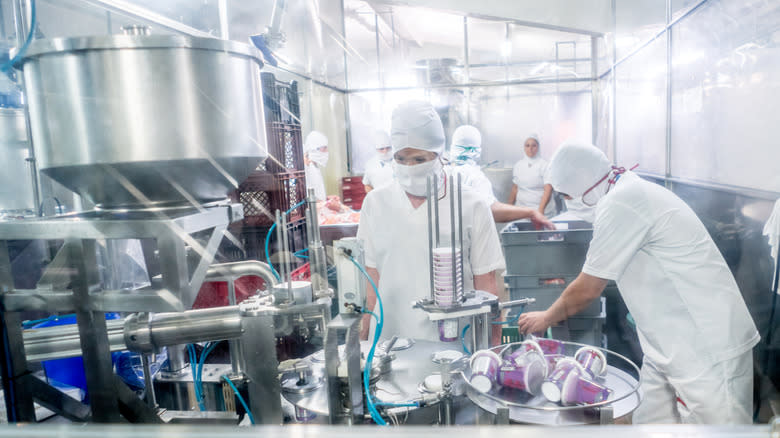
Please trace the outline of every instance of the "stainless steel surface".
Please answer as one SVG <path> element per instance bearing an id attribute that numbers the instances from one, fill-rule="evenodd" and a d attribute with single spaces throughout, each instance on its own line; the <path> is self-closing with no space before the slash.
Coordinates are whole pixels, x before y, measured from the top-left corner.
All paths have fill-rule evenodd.
<path id="1" fill-rule="evenodd" d="M 6 215 L 28 215 L 37 211 L 33 198 L 33 184 L 27 160 L 30 156 L 30 143 L 28 137 L 24 111 L 20 109 L 0 108 L 0 162 L 4 166 L 0 174 L 0 218 Z"/>
<path id="2" fill-rule="evenodd" d="M 460 350 L 460 346 L 456 343 L 446 343 L 417 340 L 410 348 L 392 351 L 396 357 L 393 361 L 391 373 L 381 375 L 375 386 L 376 390 L 374 394 L 375 402 L 395 402 L 400 403 L 424 398 L 431 401 L 436 399 L 421 386 L 427 376 L 434 375 L 440 375 L 440 365 L 432 360 L 434 353 L 446 350 Z M 286 399 L 295 405 L 324 416 L 329 416 L 328 401 L 328 390 L 325 386 L 305 394 L 283 393 Z M 460 368 L 456 366 L 452 368 L 453 390 L 455 394 L 463 394 L 463 381 L 459 374 Z M 314 375 L 324 376 L 326 372 L 324 363 L 312 359 L 316 354 L 306 358 L 312 365 Z M 371 346 L 368 341 L 362 341 L 361 349 L 365 355 Z"/>
<path id="3" fill-rule="evenodd" d="M 327 405 L 326 410 L 330 424 L 361 424 L 365 409 L 363 401 L 363 379 L 361 368 L 360 342 L 359 338 L 362 315 L 358 314 L 340 314 L 327 325 L 324 344 L 325 364 L 324 376 L 326 381 Z M 342 337 L 346 341 L 340 350 L 339 341 Z M 341 372 L 342 366 L 346 369 L 346 376 Z M 323 375 L 321 371 L 313 376 Z M 345 366 L 341 365 L 346 362 Z"/>
<path id="4" fill-rule="evenodd" d="M 456 217 L 454 185 L 455 179 L 453 175 L 449 176 L 448 192 L 450 203 L 450 227 L 451 267 L 451 279 L 453 287 L 453 291 L 455 302 L 460 302 L 463 297 L 462 279 L 459 283 L 457 275 L 459 264 L 455 262 L 456 258 L 456 248 L 457 244 L 456 237 Z M 457 228 L 462 227 L 462 215 L 458 217 Z M 429 268 L 433 271 L 433 265 Z M 462 253 L 462 248 L 460 252 Z M 461 267 L 461 272 L 463 272 Z"/>
<path id="5" fill-rule="evenodd" d="M 293 434 L 298 438 L 363 438 L 369 433 L 377 438 L 404 436 L 410 438 L 429 438 L 436 433 L 455 438 L 472 438 L 476 436 L 500 436 L 510 438 L 528 437 L 533 438 L 589 438 L 596 434 L 601 438 L 622 438 L 629 435 L 635 438 L 653 438 L 661 436 L 668 438 L 685 438 L 695 436 L 718 438 L 771 438 L 771 425 L 652 425 L 630 426 L 607 426 L 596 429 L 590 427 L 554 428 L 534 426 L 520 427 L 466 426 L 438 429 L 427 426 L 409 426 L 402 429 L 374 427 L 370 429 L 341 426 L 310 425 L 305 427 L 295 427 L 293 433 L 288 426 L 267 426 L 245 427 L 201 425 L 122 425 L 41 424 L 27 427 L 19 427 L 15 425 L 3 425 L 0 429 L 0 438 L 73 438 L 96 437 L 131 438 L 146 437 L 161 438 L 173 436 L 195 436 L 202 434 L 213 436 L 244 438 L 288 438 Z"/>
<path id="6" fill-rule="evenodd" d="M 214 308 L 191 310 L 185 312 L 134 314 L 126 318 L 124 326 L 124 333 L 125 343 L 129 350 L 148 353 L 159 350 L 163 346 L 239 338 L 243 332 L 238 306 L 227 306 Z"/>
<path id="7" fill-rule="evenodd" d="M 153 409 L 157 407 L 157 403 L 155 393 L 153 381 L 148 354 L 142 354 L 142 362 L 144 377 L 145 391 L 145 395 L 146 401 L 149 407 Z"/>
<path id="8" fill-rule="evenodd" d="M 427 224 L 428 243 L 429 269 L 429 298 L 432 302 L 435 300 L 434 289 L 433 257 L 433 232 L 434 234 L 432 216 L 432 182 L 433 176 L 428 176 L 426 183 Z"/>
<path id="9" fill-rule="evenodd" d="M 283 419 L 282 414 L 280 384 L 277 374 L 279 364 L 275 353 L 276 347 L 274 320 L 275 309 L 262 304 L 257 299 L 248 299 L 240 304 L 242 325 L 245 331 L 241 339 L 241 346 L 244 357 L 243 369 L 248 379 L 249 404 L 256 423 L 261 424 L 281 424 Z"/>
<path id="10" fill-rule="evenodd" d="M 80 0 L 80 2 L 91 5 L 98 8 L 117 13 L 121 15 L 139 19 L 145 22 L 149 22 L 157 26 L 179 33 L 199 37 L 210 38 L 214 37 L 210 33 L 202 31 L 170 18 L 149 10 L 140 5 L 135 2 L 126 0 Z"/>
<path id="11" fill-rule="evenodd" d="M 225 198 L 267 155 L 259 70 L 262 65 L 258 51 L 248 45 L 214 39 L 177 36 L 117 36 L 40 40 L 32 43 L 23 64 L 33 141 L 40 171 L 103 208 L 131 207 L 178 203 L 203 202 Z"/>
<path id="12" fill-rule="evenodd" d="M 29 362 L 38 362 L 46 360 L 59 359 L 78 356 L 82 355 L 78 328 L 75 324 L 25 330 L 23 333 L 25 354 Z M 106 321 L 109 347 L 110 351 L 121 351 L 127 349 L 124 340 L 124 320 L 110 320 Z"/>
<path id="13" fill-rule="evenodd" d="M 608 414 L 616 418 L 628 415 L 638 407 L 642 398 L 639 386 L 639 368 L 632 362 L 623 356 L 605 349 L 600 349 L 607 357 L 608 368 L 603 384 L 612 390 L 613 394 L 607 400 L 587 406 L 563 406 L 550 402 L 541 394 L 533 396 L 525 392 L 502 388 L 494 389 L 487 393 L 482 393 L 469 385 L 470 369 L 463 369 L 463 377 L 468 386 L 467 396 L 476 404 L 487 411 L 495 414 L 499 407 L 508 407 L 510 419 L 517 422 L 546 425 L 574 425 L 601 422 L 600 408 L 608 406 L 611 410 Z M 564 354 L 571 357 L 583 344 L 564 342 Z M 517 347 L 520 343 L 497 346 L 491 349 L 500 355 L 504 351 Z"/>
<path id="14" fill-rule="evenodd" d="M 465 272 L 464 269 L 464 261 L 463 238 L 463 222 L 462 195 L 462 174 L 458 172 L 457 181 L 457 199 L 459 224 L 458 229 L 458 248 L 460 248 L 459 265 L 461 272 Z M 464 292 L 463 290 L 463 286 L 461 283 L 461 297 Z"/>
<path id="15" fill-rule="evenodd" d="M 246 276 L 259 276 L 264 280 L 268 288 L 278 283 L 276 279 L 273 275 L 268 264 L 257 260 L 246 260 L 236 262 L 213 264 L 208 268 L 204 281 L 225 281 L 232 282 L 241 277 Z"/>
<path id="16" fill-rule="evenodd" d="M 308 194 L 306 200 L 307 205 L 306 214 L 307 234 L 309 241 L 308 251 L 310 266 L 312 289 L 315 297 L 330 296 L 331 292 L 327 280 L 327 271 L 325 249 L 324 245 L 321 239 L 317 207 L 316 197 L 313 189 L 308 189 Z"/>

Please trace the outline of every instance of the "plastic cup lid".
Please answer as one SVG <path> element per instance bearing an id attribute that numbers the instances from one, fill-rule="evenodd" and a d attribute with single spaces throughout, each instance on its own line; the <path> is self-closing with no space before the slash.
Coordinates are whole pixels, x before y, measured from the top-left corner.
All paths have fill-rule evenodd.
<path id="1" fill-rule="evenodd" d="M 561 399 L 561 392 L 559 388 L 554 383 L 547 381 L 542 383 L 541 389 L 543 394 L 546 399 L 552 402 L 559 402 Z"/>
<path id="2" fill-rule="evenodd" d="M 474 388 L 483 393 L 489 392 L 492 388 L 493 383 L 487 376 L 481 375 L 476 375 L 471 377 L 470 383 Z"/>

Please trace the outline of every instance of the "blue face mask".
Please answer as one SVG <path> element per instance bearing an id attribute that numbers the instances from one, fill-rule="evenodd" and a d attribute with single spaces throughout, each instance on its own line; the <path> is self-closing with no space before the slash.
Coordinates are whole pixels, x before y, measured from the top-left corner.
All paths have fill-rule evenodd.
<path id="1" fill-rule="evenodd" d="M 465 146 L 455 145 L 452 150 L 454 158 L 456 164 L 462 165 L 465 164 L 476 164 L 481 155 L 481 148 L 473 146 Z"/>

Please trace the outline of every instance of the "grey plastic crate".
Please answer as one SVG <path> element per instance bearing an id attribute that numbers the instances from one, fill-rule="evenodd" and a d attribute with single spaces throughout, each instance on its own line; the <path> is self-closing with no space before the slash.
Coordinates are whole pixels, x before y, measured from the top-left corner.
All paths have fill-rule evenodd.
<path id="1" fill-rule="evenodd" d="M 592 235 L 592 224 L 582 221 L 564 221 L 557 224 L 566 224 L 567 229 L 563 230 L 545 231 L 536 230 L 531 222 L 514 222 L 509 224 L 501 231 L 500 235 L 507 266 L 507 274 L 514 275 L 528 275 L 553 277 L 557 276 L 576 275 L 581 271 Z"/>
<path id="2" fill-rule="evenodd" d="M 553 338 L 573 342 L 602 347 L 604 342 L 603 331 L 603 327 L 606 319 L 604 314 L 597 317 L 589 318 L 572 317 L 551 328 Z"/>
<path id="3" fill-rule="evenodd" d="M 535 288 L 516 288 L 508 287 L 511 299 L 514 300 L 524 298 L 535 298 L 536 302 L 527 306 L 527 310 L 531 311 L 544 310 L 550 307 L 561 294 L 566 286 L 555 285 L 553 286 L 543 286 Z M 587 307 L 577 314 L 578 316 L 594 317 L 603 314 L 604 305 L 603 303 L 604 299 L 603 297 L 599 300 L 595 300 Z"/>

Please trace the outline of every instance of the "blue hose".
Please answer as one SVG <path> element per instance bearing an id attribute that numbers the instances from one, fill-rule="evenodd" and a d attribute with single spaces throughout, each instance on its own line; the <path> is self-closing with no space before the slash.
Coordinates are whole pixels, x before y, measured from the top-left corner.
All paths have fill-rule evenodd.
<path id="1" fill-rule="evenodd" d="M 465 336 L 467 332 L 470 327 L 470 324 L 466 324 L 462 330 L 461 339 L 462 348 L 466 354 L 470 355 L 471 353 L 468 349 L 465 342 Z"/>
<path id="2" fill-rule="evenodd" d="M 33 38 L 37 22 L 36 4 L 35 0 L 30 0 L 30 6 L 31 22 L 29 31 L 24 43 L 13 58 L 0 65 L 0 71 L 6 72 L 21 60 L 24 56 Z"/>
<path id="3" fill-rule="evenodd" d="M 373 280 L 364 269 L 354 258 L 350 256 L 352 262 L 369 281 L 375 293 L 379 307 L 379 316 L 377 325 L 375 331 L 374 339 L 365 363 L 363 379 L 367 408 L 373 420 L 380 425 L 388 425 L 378 412 L 370 393 L 369 386 L 371 366 L 377 344 L 381 335 L 384 321 L 383 306 L 381 298 L 378 289 Z"/>
<path id="4" fill-rule="evenodd" d="M 222 375 L 221 378 L 226 381 L 231 388 L 241 404 L 244 408 L 250 420 L 251 424 L 255 424 L 254 418 L 247 404 L 238 390 L 230 379 L 227 375 Z"/>

